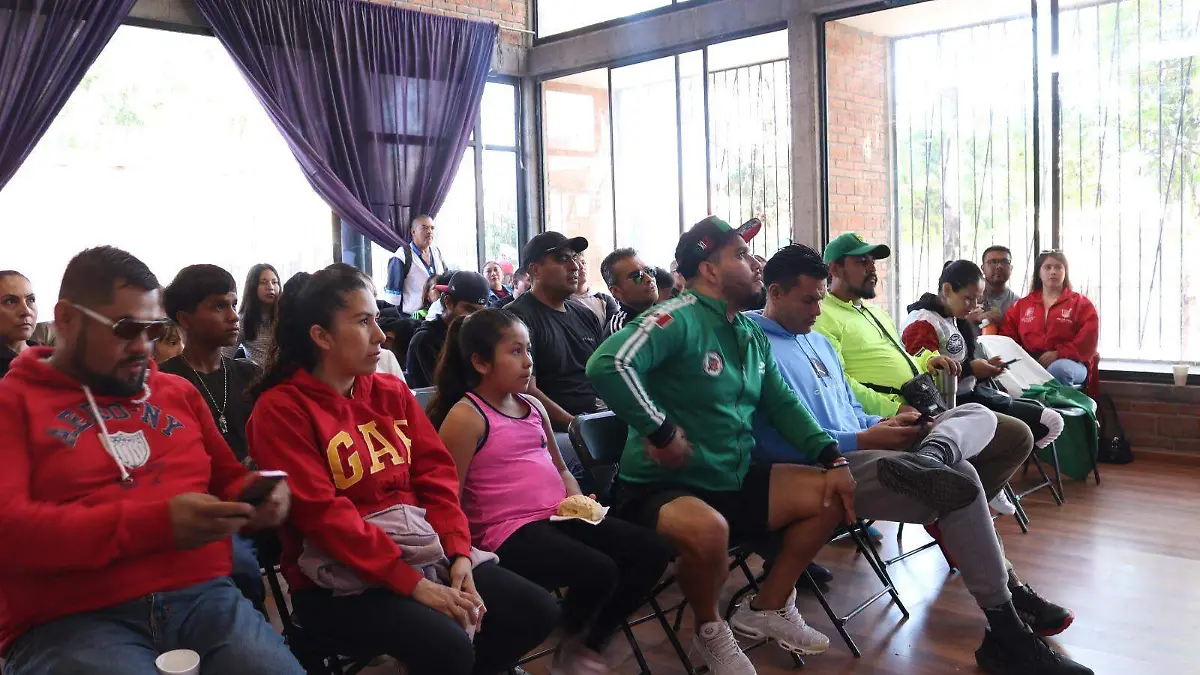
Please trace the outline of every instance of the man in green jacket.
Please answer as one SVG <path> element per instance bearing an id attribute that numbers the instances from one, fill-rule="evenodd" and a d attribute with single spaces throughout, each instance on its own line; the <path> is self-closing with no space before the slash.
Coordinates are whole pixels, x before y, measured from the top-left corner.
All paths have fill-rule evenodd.
<path id="1" fill-rule="evenodd" d="M 866 413 L 883 417 L 893 417 L 906 404 L 898 391 L 904 383 L 921 373 L 942 369 L 958 373 L 958 364 L 946 357 L 925 350 L 913 357 L 905 351 L 893 321 L 881 308 L 867 301 L 875 297 L 877 280 L 876 261 L 891 256 L 888 246 L 868 243 L 855 233 L 846 233 L 832 240 L 825 248 L 823 258 L 830 271 L 832 282 L 828 293 L 822 301 L 821 312 L 813 328 L 828 339 L 840 357 L 852 391 Z M 988 499 L 994 500 L 1015 471 L 1025 462 L 1033 448 L 1034 439 L 1027 425 L 1012 417 L 997 412 L 997 427 L 991 442 L 975 457 L 970 460 L 978 473 Z"/>
<path id="2" fill-rule="evenodd" d="M 782 533 L 782 551 L 756 596 L 748 599 L 731 619 L 734 631 L 753 638 L 770 637 L 787 650 L 808 655 L 826 650 L 829 639 L 806 625 L 795 607 L 795 583 L 840 521 L 853 521 L 853 480 L 834 440 L 818 426 L 779 374 L 765 335 L 757 325 L 741 314 L 762 292 L 762 270 L 746 244 L 762 226 L 754 219 L 737 230 L 711 215 L 682 235 L 676 250 L 678 270 L 688 282 L 688 291 L 636 319 L 603 343 L 588 362 L 587 373 L 600 395 L 631 428 L 620 466 L 616 514 L 655 529 L 679 551 L 678 581 L 696 616 L 696 646 L 714 675 L 753 675 L 755 670 L 720 617 L 717 601 L 727 575 L 728 545 Z M 753 412 L 760 411 L 791 444 L 824 469 L 791 465 L 751 466 Z"/>

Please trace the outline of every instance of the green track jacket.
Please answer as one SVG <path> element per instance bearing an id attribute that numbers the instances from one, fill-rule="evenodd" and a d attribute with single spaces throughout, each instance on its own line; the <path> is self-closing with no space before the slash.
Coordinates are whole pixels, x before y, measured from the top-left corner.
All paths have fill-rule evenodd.
<path id="1" fill-rule="evenodd" d="M 753 448 L 752 420 L 755 410 L 761 411 L 781 435 L 812 461 L 829 461 L 837 456 L 836 442 L 822 430 L 783 379 L 775 363 L 768 340 L 757 324 L 740 314 L 728 321 L 725 302 L 689 291 L 650 310 L 605 341 L 588 361 L 587 374 L 605 403 L 631 427 L 620 465 L 620 479 L 634 483 L 671 482 L 711 491 L 738 491 L 749 467 Z M 645 453 L 645 439 L 663 446 L 678 428 L 683 429 L 695 452 L 681 469 L 667 469 L 653 462 Z"/>

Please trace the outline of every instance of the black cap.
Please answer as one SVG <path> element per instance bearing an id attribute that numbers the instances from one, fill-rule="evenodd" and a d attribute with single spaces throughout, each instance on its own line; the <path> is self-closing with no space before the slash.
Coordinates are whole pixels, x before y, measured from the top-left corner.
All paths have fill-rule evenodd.
<path id="1" fill-rule="evenodd" d="M 457 271 L 452 274 L 447 284 L 443 285 L 437 285 L 436 289 L 440 292 L 447 293 L 454 302 L 463 301 L 479 305 L 486 305 L 488 301 L 490 288 L 488 282 L 481 274 L 471 271 Z"/>
<path id="2" fill-rule="evenodd" d="M 527 270 L 531 263 L 536 262 L 548 254 L 561 249 L 568 249 L 578 253 L 582 252 L 588 248 L 588 240 L 583 237 L 569 238 L 559 232 L 549 231 L 537 235 L 528 241 L 523 249 L 521 259 L 521 268 Z"/>
<path id="3" fill-rule="evenodd" d="M 675 253 L 678 272 L 688 279 L 692 278 L 696 273 L 700 264 L 723 247 L 736 236 L 740 236 L 744 241 L 749 242 L 761 230 L 762 222 L 757 218 L 752 218 L 737 229 L 732 228 L 728 223 L 716 216 L 709 216 L 693 226 L 680 237 Z"/>

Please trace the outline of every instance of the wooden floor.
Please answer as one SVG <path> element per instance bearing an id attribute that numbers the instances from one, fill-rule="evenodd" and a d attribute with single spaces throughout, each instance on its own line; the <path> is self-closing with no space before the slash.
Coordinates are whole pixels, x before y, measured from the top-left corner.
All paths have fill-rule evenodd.
<path id="1" fill-rule="evenodd" d="M 1059 648 L 1102 675 L 1145 675 L 1200 673 L 1200 540 L 1195 536 L 1200 517 L 1200 467 L 1142 461 L 1126 466 L 1102 465 L 1102 484 L 1067 482 L 1067 505 L 1056 507 L 1045 489 L 1024 501 L 1031 522 L 1029 534 L 1022 534 L 1012 517 L 997 521 L 1009 556 L 1019 574 L 1045 596 L 1074 610 L 1077 618 L 1073 626 L 1053 641 Z M 852 657 L 810 592 L 801 594 L 798 604 L 805 618 L 833 640 L 829 652 L 809 658 L 805 671 L 878 675 L 978 673 L 972 654 L 982 638 L 985 620 L 957 575 L 950 575 L 940 553 L 932 548 L 889 568 L 912 617 L 905 622 L 897 609 L 882 600 L 850 622 L 849 631 L 864 653 L 860 660 Z M 877 590 L 877 581 L 851 545 L 829 545 L 817 559 L 837 575 L 827 594 L 836 611 L 843 612 Z M 655 675 L 683 673 L 657 623 L 637 627 L 636 633 Z M 749 653 L 760 675 L 795 672 L 784 652 L 770 646 Z M 921 527 L 906 526 L 902 546 L 911 548 L 929 540 Z M 897 552 L 896 525 L 883 523 L 885 558 Z M 544 662 L 526 666 L 532 675 L 543 675 L 549 671 Z M 615 672 L 636 673 L 632 659 Z M 371 675 L 397 672 L 386 667 L 366 671 Z M 739 577 L 731 577 L 726 593 L 734 591 Z M 685 622 L 684 634 L 691 635 L 690 619 Z"/>

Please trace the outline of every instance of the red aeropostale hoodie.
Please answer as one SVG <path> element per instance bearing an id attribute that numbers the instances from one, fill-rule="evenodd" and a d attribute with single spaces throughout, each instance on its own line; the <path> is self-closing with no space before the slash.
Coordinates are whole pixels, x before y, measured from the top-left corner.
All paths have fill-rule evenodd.
<path id="1" fill-rule="evenodd" d="M 296 565 L 305 540 L 355 571 L 367 583 L 385 587 L 401 595 L 409 595 L 423 575 L 402 561 L 399 548 L 383 530 L 362 520 L 366 516 L 401 503 L 425 508 L 427 519 L 437 533 L 448 557 L 470 554 L 469 526 L 458 499 L 459 482 L 455 462 L 409 389 L 394 376 L 380 375 L 356 377 L 350 398 L 342 395 L 302 369 L 267 392 L 256 403 L 247 426 L 249 454 L 261 469 L 287 471 L 292 492 L 290 517 L 282 532 L 281 570 L 292 589 L 308 589 L 315 585 Z"/>
<path id="2" fill-rule="evenodd" d="M 32 347 L 24 350 L 0 384 L 0 591 L 0 651 L 31 627 L 65 616 L 117 605 L 153 593 L 181 589 L 230 574 L 231 550 L 229 539 L 192 550 L 177 550 L 167 501 L 183 493 L 209 493 L 228 500 L 243 486 L 247 472 L 224 442 L 200 393 L 186 380 L 160 372 L 152 362 L 147 381 L 150 397 L 95 397 L 95 407 L 104 423 L 115 456 L 109 454 L 101 441 L 102 430 L 80 383 L 47 363 L 54 349 Z M 122 465 L 130 478 L 122 480 Z"/>

